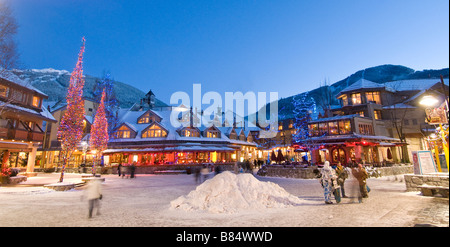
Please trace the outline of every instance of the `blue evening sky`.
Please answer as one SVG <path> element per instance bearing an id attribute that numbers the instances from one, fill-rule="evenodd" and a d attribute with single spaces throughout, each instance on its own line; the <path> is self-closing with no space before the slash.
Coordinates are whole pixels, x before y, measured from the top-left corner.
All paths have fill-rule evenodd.
<path id="1" fill-rule="evenodd" d="M 258 0 L 186 1 L 157 0 L 8 0 L 20 27 L 17 37 L 23 68 L 51 68 L 72 71 L 75 66 L 82 36 L 86 36 L 86 50 L 84 58 L 84 73 L 101 78 L 103 70 L 109 70 L 114 79 L 134 86 L 146 92 L 151 88 L 159 98 L 168 103 L 172 92 L 184 91 L 192 95 L 192 83 L 202 83 L 202 93 L 216 91 L 222 94 L 226 91 L 278 92 L 280 97 L 286 97 L 316 88 L 325 80 L 334 83 L 364 68 L 385 64 L 403 65 L 416 70 L 449 68 L 449 0 L 374 0 L 317 0 L 313 1 L 289 0 Z"/>

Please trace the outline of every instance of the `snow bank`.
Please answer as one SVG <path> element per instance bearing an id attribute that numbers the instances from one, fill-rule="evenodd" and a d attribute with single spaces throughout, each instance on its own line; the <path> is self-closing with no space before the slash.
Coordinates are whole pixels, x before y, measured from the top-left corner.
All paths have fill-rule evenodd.
<path id="1" fill-rule="evenodd" d="M 244 209 L 253 209 L 282 208 L 305 203 L 304 201 L 290 194 L 277 184 L 270 182 L 262 182 L 258 180 L 251 174 L 242 174 L 236 175 L 228 171 L 217 175 L 213 178 L 206 181 L 186 196 L 182 196 L 170 202 L 172 209 L 182 209 L 186 211 L 206 211 L 214 213 L 234 213 Z"/>

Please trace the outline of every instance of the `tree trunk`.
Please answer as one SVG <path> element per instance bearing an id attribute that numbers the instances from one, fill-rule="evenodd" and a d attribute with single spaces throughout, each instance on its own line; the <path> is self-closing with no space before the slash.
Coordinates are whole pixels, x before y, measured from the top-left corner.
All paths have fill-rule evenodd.
<path id="1" fill-rule="evenodd" d="M 67 162 L 67 156 L 65 156 L 63 160 L 63 164 L 61 169 L 61 173 L 59 181 L 61 183 L 63 182 L 65 169 Z"/>

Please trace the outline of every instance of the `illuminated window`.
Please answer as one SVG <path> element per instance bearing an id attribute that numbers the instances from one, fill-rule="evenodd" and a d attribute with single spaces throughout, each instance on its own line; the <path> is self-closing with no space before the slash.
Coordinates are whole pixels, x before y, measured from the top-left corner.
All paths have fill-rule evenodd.
<path id="1" fill-rule="evenodd" d="M 131 132 L 125 125 L 123 126 L 122 126 L 117 130 L 116 134 L 116 138 L 120 139 L 121 138 L 130 138 L 131 136 Z"/>
<path id="2" fill-rule="evenodd" d="M 210 130 L 209 128 L 206 132 L 206 137 L 209 138 L 220 138 L 220 131 L 212 128 Z"/>
<path id="3" fill-rule="evenodd" d="M 374 113 L 374 118 L 378 120 L 382 118 L 381 115 L 381 111 L 379 110 L 375 110 Z"/>
<path id="4" fill-rule="evenodd" d="M 155 114 L 150 112 L 151 111 L 148 111 L 140 117 L 138 118 L 137 123 L 140 124 L 144 124 L 156 122 L 159 122 L 160 120 Z"/>
<path id="5" fill-rule="evenodd" d="M 359 93 L 353 93 L 355 94 L 351 94 L 352 105 L 356 105 L 361 104 L 361 94 Z"/>
<path id="6" fill-rule="evenodd" d="M 335 135 L 339 134 L 338 129 L 338 123 L 336 122 L 330 122 L 328 123 L 329 125 L 329 130 L 331 135 Z"/>
<path id="7" fill-rule="evenodd" d="M 279 131 L 283 130 L 282 122 L 280 122 L 278 128 Z"/>
<path id="8" fill-rule="evenodd" d="M 9 89 L 8 87 L 4 85 L 0 85 L 0 96 L 2 97 L 6 97 L 4 98 L 8 97 Z"/>
<path id="9" fill-rule="evenodd" d="M 293 120 L 290 120 L 288 128 L 290 129 L 294 128 L 294 125 Z"/>
<path id="10" fill-rule="evenodd" d="M 167 135 L 167 131 L 163 130 L 162 128 L 155 124 L 153 124 L 153 125 L 145 130 L 142 134 L 142 138 L 146 138 L 161 137 L 166 137 Z"/>
<path id="11" fill-rule="evenodd" d="M 318 124 L 310 124 L 309 126 L 308 124 L 309 134 L 311 136 L 318 136 L 319 134 Z"/>
<path id="12" fill-rule="evenodd" d="M 351 133 L 351 127 L 350 120 L 345 120 L 343 121 L 339 121 L 339 134 L 347 134 Z"/>
<path id="13" fill-rule="evenodd" d="M 32 103 L 33 106 L 39 108 L 41 103 L 41 98 L 36 96 L 33 96 Z"/>
<path id="14" fill-rule="evenodd" d="M 194 129 L 187 128 L 182 130 L 181 135 L 185 137 L 199 137 L 200 135 L 199 131 L 195 129 Z"/>
<path id="15" fill-rule="evenodd" d="M 348 104 L 348 99 L 346 95 L 345 95 L 341 97 L 342 102 L 342 106 L 347 106 Z"/>
<path id="16" fill-rule="evenodd" d="M 324 122 L 326 123 L 319 123 L 319 135 L 328 135 L 328 123 Z"/>
<path id="17" fill-rule="evenodd" d="M 366 96 L 368 104 L 370 102 L 378 104 L 381 104 L 380 93 L 378 92 L 366 92 Z"/>

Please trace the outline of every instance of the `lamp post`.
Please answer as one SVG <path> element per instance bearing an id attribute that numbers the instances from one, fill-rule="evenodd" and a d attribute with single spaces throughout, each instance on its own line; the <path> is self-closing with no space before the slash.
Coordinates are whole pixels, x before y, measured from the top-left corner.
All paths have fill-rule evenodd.
<path id="1" fill-rule="evenodd" d="M 446 132 L 444 128 L 443 124 L 447 124 L 448 127 L 448 115 L 449 111 L 447 91 L 445 88 L 443 78 L 441 75 L 441 83 L 442 89 L 444 93 L 445 98 L 444 99 L 444 105 L 445 103 L 444 109 L 441 109 L 435 108 L 436 111 L 444 110 L 444 114 L 441 114 L 441 115 L 443 119 L 441 119 L 437 122 L 435 123 L 431 122 L 431 124 L 439 124 L 439 132 L 440 136 L 443 146 L 445 158 L 446 159 L 447 171 L 449 171 L 449 149 L 448 144 L 446 140 Z M 419 104 L 426 106 L 427 108 L 431 108 L 435 107 L 439 102 L 439 99 L 438 99 L 432 95 L 424 95 L 420 101 Z M 438 153 L 436 155 L 437 160 L 439 160 Z M 437 142 L 434 143 L 437 144 Z"/>

